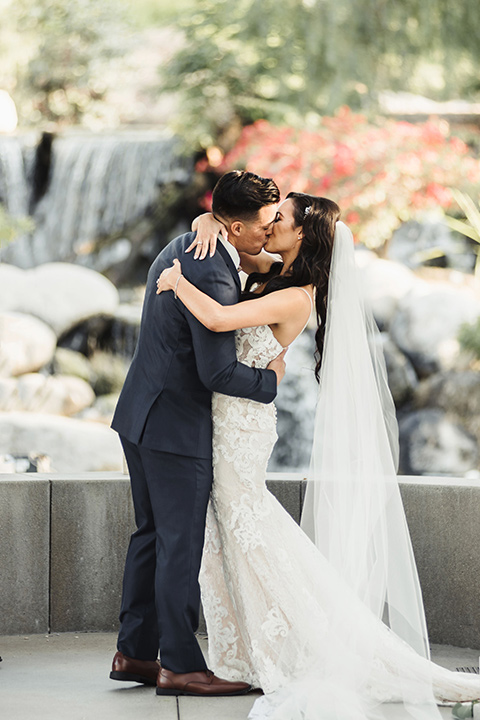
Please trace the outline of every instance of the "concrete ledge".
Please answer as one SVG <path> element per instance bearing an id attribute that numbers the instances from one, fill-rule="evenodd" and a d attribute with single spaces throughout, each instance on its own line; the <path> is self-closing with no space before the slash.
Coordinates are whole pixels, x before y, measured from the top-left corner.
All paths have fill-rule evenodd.
<path id="1" fill-rule="evenodd" d="M 304 488 L 305 482 L 301 474 L 296 475 L 284 473 L 267 473 L 267 486 L 270 491 L 290 514 L 297 523 L 300 523 L 301 511 L 303 503 Z"/>
<path id="2" fill-rule="evenodd" d="M 1 545 L 0 574 L 0 634 L 35 633 L 43 632 L 48 626 L 49 598 L 49 581 L 50 485 L 47 479 L 33 482 L 22 480 L 23 476 L 10 475 L 8 481 L 0 481 L 0 541 Z"/>
<path id="3" fill-rule="evenodd" d="M 465 647 L 480 647 L 480 484 L 459 481 L 446 483 L 444 478 L 429 478 L 426 483 L 401 482 L 400 487 L 422 589 L 430 640 L 434 643 L 449 644 Z"/>
<path id="4" fill-rule="evenodd" d="M 0 561 L 0 634 L 76 631 L 110 631 L 117 627 L 124 559 L 134 521 L 128 478 L 120 473 L 85 473 L 74 475 L 0 475 L 0 532 L 5 550 Z M 400 477 L 400 486 L 421 581 L 431 642 L 468 647 L 480 647 L 480 483 L 453 478 L 418 478 Z M 268 486 L 295 520 L 299 520 L 305 485 L 302 474 L 272 473 L 267 476 Z"/>
<path id="5" fill-rule="evenodd" d="M 134 515 L 128 478 L 104 479 L 80 479 L 73 477 L 69 479 L 51 480 L 52 493 L 51 518 L 52 527 L 51 542 L 50 625 L 55 632 L 74 630 L 79 631 L 104 631 L 117 629 L 121 595 L 121 582 L 129 538 L 135 528 Z"/>

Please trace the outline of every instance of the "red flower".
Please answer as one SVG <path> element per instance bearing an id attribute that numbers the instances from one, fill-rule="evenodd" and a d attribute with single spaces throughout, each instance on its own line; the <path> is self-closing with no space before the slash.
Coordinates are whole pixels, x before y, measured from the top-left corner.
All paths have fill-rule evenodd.
<path id="1" fill-rule="evenodd" d="M 345 219 L 346 224 L 351 226 L 354 225 L 358 224 L 360 221 L 360 216 L 357 212 L 353 211 L 349 212 L 346 216 L 346 221 Z"/>
<path id="2" fill-rule="evenodd" d="M 212 208 L 212 193 L 211 191 L 207 191 L 198 201 L 198 203 L 199 207 L 203 208 L 205 211 L 210 212 Z"/>
<path id="3" fill-rule="evenodd" d="M 333 164 L 333 170 L 337 175 L 346 177 L 354 174 L 356 166 L 354 156 L 349 147 L 341 143 L 336 149 Z"/>
<path id="4" fill-rule="evenodd" d="M 276 127 L 262 119 L 244 129 L 238 142 L 217 170 L 223 172 L 238 167 L 244 167 L 261 175 L 275 178 L 283 195 L 290 189 L 332 197 L 343 209 L 359 240 L 374 246 L 382 244 L 400 222 L 424 208 L 437 206 L 446 207 L 451 203 L 450 187 L 457 187 L 477 194 L 480 181 L 480 161 L 468 155 L 468 148 L 460 139 L 449 136 L 448 123 L 435 121 L 419 124 L 388 120 L 375 125 L 368 123 L 364 116 L 353 114 L 349 108 L 341 108 L 335 117 L 324 117 L 317 131 L 304 130 L 298 131 L 290 127 Z"/>
<path id="5" fill-rule="evenodd" d="M 209 167 L 209 165 L 208 158 L 204 157 L 197 161 L 197 162 L 195 166 L 195 170 L 200 173 L 205 172 Z"/>
<path id="6" fill-rule="evenodd" d="M 451 204 L 452 200 L 452 195 L 450 190 L 440 185 L 433 183 L 429 183 L 431 184 L 427 185 L 426 192 L 427 197 L 434 200 L 442 207 L 447 207 Z"/>

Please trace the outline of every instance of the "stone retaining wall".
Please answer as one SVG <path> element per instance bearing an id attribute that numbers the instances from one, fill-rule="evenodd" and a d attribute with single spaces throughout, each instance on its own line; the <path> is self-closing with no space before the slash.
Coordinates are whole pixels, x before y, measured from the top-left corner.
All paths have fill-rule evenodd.
<path id="1" fill-rule="evenodd" d="M 74 475 L 0 475 L 0 634 L 18 634 L 73 631 L 114 631 L 117 627 L 123 566 L 130 533 L 135 528 L 128 477 L 118 473 L 86 473 Z M 456 479 L 434 478 L 400 478 L 401 490 L 422 586 L 431 642 L 467 647 L 480 647 L 480 484 Z M 268 479 L 269 488 L 295 519 L 299 519 L 303 494 L 302 475 L 272 473 Z"/>

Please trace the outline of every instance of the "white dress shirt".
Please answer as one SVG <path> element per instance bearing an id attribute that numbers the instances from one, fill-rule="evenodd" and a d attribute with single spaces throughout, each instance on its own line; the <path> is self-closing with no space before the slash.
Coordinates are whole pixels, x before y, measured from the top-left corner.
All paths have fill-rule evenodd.
<path id="1" fill-rule="evenodd" d="M 239 254 L 237 250 L 230 242 L 225 240 L 223 236 L 219 233 L 218 239 L 222 244 L 229 254 L 234 264 L 237 271 L 240 271 L 240 258 Z"/>

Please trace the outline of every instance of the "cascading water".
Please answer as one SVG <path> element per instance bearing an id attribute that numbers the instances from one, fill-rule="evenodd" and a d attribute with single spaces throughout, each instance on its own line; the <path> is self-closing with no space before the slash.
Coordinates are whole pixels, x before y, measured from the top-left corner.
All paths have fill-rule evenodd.
<path id="1" fill-rule="evenodd" d="M 30 192 L 27 180 L 27 176 L 24 159 L 23 144 L 19 138 L 15 137 L 4 137 L 0 139 L 0 201 L 13 217 L 23 217 L 28 215 Z"/>
<path id="2" fill-rule="evenodd" d="M 159 188 L 169 183 L 188 183 L 191 171 L 191 161 L 181 157 L 174 139 L 169 134 L 145 131 L 122 133 L 106 136 L 59 136 L 53 142 L 48 185 L 45 193 L 31 211 L 36 228 L 31 235 L 20 238 L 2 252 L 1 259 L 24 268 L 33 267 L 45 262 L 60 260 L 73 260 L 100 237 L 117 232 L 145 214 L 158 198 Z M 27 215 L 31 192 L 28 186 L 21 138 L 2 138 L 0 142 L 0 190 L 1 198 L 12 215 Z"/>
<path id="3" fill-rule="evenodd" d="M 277 410 L 277 428 L 279 439 L 274 449 L 267 470 L 285 472 L 289 471 L 304 472 L 309 468 L 313 437 L 315 410 L 318 393 L 318 387 L 314 374 L 315 363 L 314 358 L 315 345 L 314 330 L 309 327 L 292 343 L 286 355 L 287 372 L 279 387 L 275 403 Z"/>

